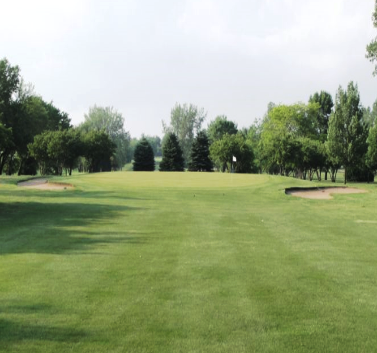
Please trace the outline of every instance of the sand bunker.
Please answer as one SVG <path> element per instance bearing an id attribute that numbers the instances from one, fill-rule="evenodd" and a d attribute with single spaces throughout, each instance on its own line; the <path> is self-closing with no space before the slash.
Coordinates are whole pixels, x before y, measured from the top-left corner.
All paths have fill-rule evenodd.
<path id="1" fill-rule="evenodd" d="M 328 200 L 334 198 L 330 195 L 335 194 L 348 194 L 365 193 L 366 190 L 354 188 L 342 187 L 329 187 L 327 188 L 294 188 L 286 189 L 285 192 L 286 194 L 298 197 L 314 199 L 324 199 Z"/>
<path id="2" fill-rule="evenodd" d="M 73 186 L 69 184 L 57 183 L 52 183 L 47 181 L 49 180 L 42 178 L 37 178 L 39 179 L 34 179 L 23 182 L 19 182 L 18 185 L 19 187 L 23 187 L 31 189 L 48 190 L 64 190 L 73 189 Z"/>

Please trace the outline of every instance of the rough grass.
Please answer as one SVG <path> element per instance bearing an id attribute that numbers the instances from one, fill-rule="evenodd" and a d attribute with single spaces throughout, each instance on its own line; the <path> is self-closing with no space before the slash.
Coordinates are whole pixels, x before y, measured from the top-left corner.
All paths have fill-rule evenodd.
<path id="1" fill-rule="evenodd" d="M 375 184 L 361 186 L 370 193 L 353 195 L 335 195 L 334 200 L 307 200 L 284 195 L 284 187 L 320 185 L 288 178 L 254 175 L 183 173 L 139 173 L 119 172 L 77 176 L 57 179 L 76 185 L 75 191 L 46 191 L 21 189 L 10 182 L 0 184 L 0 351 L 9 352 L 372 352 L 377 345 L 377 318 L 376 195 Z"/>

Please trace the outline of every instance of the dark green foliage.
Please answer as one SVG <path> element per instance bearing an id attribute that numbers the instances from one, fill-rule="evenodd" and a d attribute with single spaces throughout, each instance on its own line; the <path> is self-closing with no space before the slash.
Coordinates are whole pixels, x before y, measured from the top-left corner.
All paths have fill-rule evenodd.
<path id="1" fill-rule="evenodd" d="M 191 150 L 190 161 L 188 167 L 188 171 L 204 171 L 208 172 L 212 171 L 213 167 L 212 162 L 209 157 L 209 141 L 207 136 L 204 131 L 200 131 L 197 135 L 193 143 Z"/>
<path id="2" fill-rule="evenodd" d="M 107 134 L 102 131 L 93 131 L 82 135 L 74 128 L 69 130 L 55 131 L 47 131 L 34 137 L 34 142 L 28 145 L 30 155 L 38 162 L 40 174 L 45 175 L 49 174 L 62 175 L 64 168 L 67 174 L 71 175 L 73 169 L 77 164 L 79 156 L 85 156 L 87 163 L 88 172 L 107 171 L 111 170 L 110 157 L 113 155 L 115 147 Z"/>
<path id="3" fill-rule="evenodd" d="M 9 176 L 14 174 L 18 172 L 20 168 L 20 159 L 17 154 L 12 154 L 8 159 L 5 165 L 3 170 L 5 173 L 5 174 Z"/>
<path id="4" fill-rule="evenodd" d="M 225 134 L 221 139 L 213 143 L 210 147 L 210 156 L 217 168 L 224 172 L 225 170 L 231 171 L 233 166 L 235 173 L 246 173 L 257 172 L 254 163 L 254 154 L 251 146 L 242 134 L 231 135 Z M 233 155 L 237 161 L 233 164 Z"/>
<path id="5" fill-rule="evenodd" d="M 360 102 L 360 98 L 357 85 L 350 81 L 346 92 L 339 86 L 335 104 L 335 111 L 330 117 L 328 137 L 328 145 L 329 157 L 333 162 L 343 166 L 345 170 L 344 177 L 344 183 L 347 183 L 347 172 L 350 167 L 363 170 L 365 157 L 367 150 L 367 129 L 362 120 L 363 116 L 363 111 Z"/>
<path id="6" fill-rule="evenodd" d="M 364 165 L 353 167 L 355 166 L 351 166 L 348 168 L 347 175 L 347 180 L 353 182 L 373 182 L 374 180 L 374 174 L 364 163 Z"/>
<path id="7" fill-rule="evenodd" d="M 317 121 L 318 119 L 318 130 L 320 135 L 320 139 L 324 141 L 326 140 L 328 131 L 328 124 L 331 112 L 334 105 L 331 95 L 324 91 L 319 92 L 321 93 L 316 93 L 310 97 L 309 102 L 312 103 L 317 103 L 321 106 L 319 107 Z"/>
<path id="8" fill-rule="evenodd" d="M 14 152 L 16 146 L 13 137 L 13 131 L 9 129 L 12 128 L 12 120 L 14 105 L 13 107 L 14 102 L 12 98 L 16 91 L 20 81 L 19 70 L 18 66 L 11 66 L 7 59 L 0 60 L 0 176 L 2 173 L 5 165 L 7 161 Z"/>
<path id="9" fill-rule="evenodd" d="M 183 153 L 179 143 L 177 137 L 174 133 L 168 133 L 164 139 L 164 143 L 162 149 L 162 160 L 159 166 L 159 171 L 184 171 L 184 162 Z"/>
<path id="10" fill-rule="evenodd" d="M 109 136 L 106 132 L 102 131 L 91 131 L 83 136 L 84 148 L 84 156 L 88 163 L 88 171 L 92 172 L 111 171 L 111 164 L 110 160 L 111 156 L 115 153 L 116 146 L 111 140 Z"/>
<path id="11" fill-rule="evenodd" d="M 7 59 L 5 58 L 0 61 L 0 118 L 7 120 L 6 114 L 8 109 L 12 102 L 12 96 L 16 91 L 18 87 L 20 81 L 19 66 L 11 66 Z"/>
<path id="12" fill-rule="evenodd" d="M 130 143 L 130 138 L 129 133 L 124 130 L 124 119 L 121 113 L 120 113 L 112 107 L 102 107 L 94 105 L 95 106 L 90 107 L 88 114 L 85 114 L 85 122 L 79 126 L 79 130 L 84 133 L 92 131 L 104 131 L 109 135 L 111 140 L 115 145 L 115 152 L 112 158 L 112 163 L 108 165 L 107 163 L 103 164 L 101 168 L 103 170 L 111 170 L 111 165 L 116 169 L 122 169 L 124 165 L 127 161 L 128 153 L 127 151 Z"/>
<path id="13" fill-rule="evenodd" d="M 84 146 L 80 135 L 78 131 L 74 129 L 67 130 L 55 131 L 49 133 L 50 139 L 48 146 L 48 154 L 52 161 L 55 167 L 56 174 L 61 175 L 64 169 L 71 175 L 73 168 L 75 165 L 78 157 L 83 154 L 83 150 Z"/>
<path id="14" fill-rule="evenodd" d="M 133 170 L 136 171 L 154 171 L 155 169 L 154 152 L 152 147 L 148 140 L 146 138 L 142 138 L 138 143 L 136 146 L 134 154 Z"/>
<path id="15" fill-rule="evenodd" d="M 70 120 L 67 113 L 61 111 L 56 107 L 54 106 L 52 102 L 48 103 L 43 101 L 43 105 L 47 112 L 48 117 L 48 121 L 46 126 L 45 127 L 46 130 L 66 130 L 70 128 L 71 127 Z"/>
<path id="16" fill-rule="evenodd" d="M 375 171 L 377 170 L 377 125 L 374 125 L 374 126 L 370 128 L 368 137 L 367 141 L 368 145 L 368 149 L 366 159 L 367 164 L 370 169 L 370 170 Z"/>
<path id="17" fill-rule="evenodd" d="M 8 160 L 9 158 L 10 152 L 14 150 L 14 143 L 12 137 L 12 130 L 9 128 L 4 127 L 0 122 L 0 175 L 2 174 L 3 168 Z"/>
<path id="18" fill-rule="evenodd" d="M 303 138 L 298 141 L 300 143 L 301 151 L 300 160 L 295 165 L 299 166 L 303 174 L 303 179 L 306 179 L 307 173 L 309 176 L 309 180 L 311 181 L 315 172 L 319 181 L 321 180 L 321 171 L 325 166 L 327 157 L 326 152 L 325 145 L 319 141 L 308 138 Z"/>
<path id="19" fill-rule="evenodd" d="M 38 163 L 35 158 L 34 158 L 30 156 L 25 159 L 23 159 L 20 163 L 19 171 L 18 174 L 21 175 L 36 175 L 37 173 L 38 167 Z"/>
<path id="20" fill-rule="evenodd" d="M 11 128 L 11 135 L 7 142 L 7 148 L 0 147 L 0 175 L 6 162 L 8 161 L 7 173 L 11 173 L 15 172 L 16 160 L 20 160 L 18 174 L 24 174 L 24 161 L 29 158 L 29 151 L 27 146 L 34 141 L 34 137 L 44 131 L 69 129 L 70 121 L 67 114 L 62 112 L 51 103 L 44 102 L 42 98 L 34 94 L 32 88 L 24 83 L 19 74 L 19 70 L 18 66 L 12 67 L 6 59 L 0 61 L 0 124 L 7 128 Z"/>
<path id="21" fill-rule="evenodd" d="M 184 104 L 182 105 L 177 103 L 171 111 L 171 116 L 170 125 L 167 125 L 163 120 L 163 130 L 165 134 L 170 132 L 175 134 L 179 142 L 182 151 L 185 164 L 188 162 L 192 144 L 194 139 L 195 134 L 201 129 L 201 126 L 206 117 L 206 113 L 205 113 L 203 108 L 199 108 L 192 104 Z"/>
<path id="22" fill-rule="evenodd" d="M 225 134 L 232 135 L 238 133 L 237 124 L 232 121 L 227 120 L 227 117 L 223 115 L 215 117 L 215 120 L 211 121 L 207 129 L 208 137 L 211 143 L 213 143 L 218 140 L 220 140 Z"/>

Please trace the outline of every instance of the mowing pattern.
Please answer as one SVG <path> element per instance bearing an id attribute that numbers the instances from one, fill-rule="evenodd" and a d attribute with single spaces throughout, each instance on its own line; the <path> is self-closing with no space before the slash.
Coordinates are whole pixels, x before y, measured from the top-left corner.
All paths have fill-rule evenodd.
<path id="1" fill-rule="evenodd" d="M 58 180 L 76 185 L 74 190 L 59 191 L 25 190 L 8 182 L 0 185 L 0 351 L 9 352 L 363 352 L 373 352 L 377 344 L 377 304 L 376 209 L 375 185 L 362 185 L 371 192 L 358 195 L 336 195 L 328 202 L 287 197 L 284 192 L 285 187 L 312 185 L 306 182 L 280 177 L 191 173 L 133 173 L 125 172 L 87 175 Z"/>

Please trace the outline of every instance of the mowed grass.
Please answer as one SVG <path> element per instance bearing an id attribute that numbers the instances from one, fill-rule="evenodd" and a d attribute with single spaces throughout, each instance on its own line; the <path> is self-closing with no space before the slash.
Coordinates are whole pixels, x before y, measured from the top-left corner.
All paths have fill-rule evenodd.
<path id="1" fill-rule="evenodd" d="M 284 187 L 318 185 L 313 183 L 275 176 L 208 173 L 144 173 L 119 172 L 85 175 L 56 179 L 74 184 L 76 190 L 52 191 L 28 190 L 15 186 L 9 178 L 0 184 L 0 352 L 374 352 L 377 346 L 377 196 L 375 184 L 356 185 L 369 190 L 367 194 L 335 195 L 333 200 L 307 200 L 284 195 Z"/>

